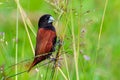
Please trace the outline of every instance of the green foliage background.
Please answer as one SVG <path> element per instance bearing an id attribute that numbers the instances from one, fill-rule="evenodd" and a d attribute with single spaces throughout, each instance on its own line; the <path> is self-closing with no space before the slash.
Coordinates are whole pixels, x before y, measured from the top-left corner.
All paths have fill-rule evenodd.
<path id="1" fill-rule="evenodd" d="M 21 5 L 32 24 L 33 25 L 32 30 L 36 33 L 38 28 L 38 24 L 37 23 L 39 19 L 40 16 L 47 13 L 51 14 L 56 20 L 54 24 L 57 30 L 58 34 L 59 37 L 63 36 L 63 41 L 64 41 L 63 45 L 62 50 L 66 52 L 66 53 L 63 57 L 62 55 L 63 60 L 60 61 L 62 65 L 61 64 L 61 69 L 67 78 L 67 80 L 77 80 L 79 76 L 79 80 L 119 80 L 120 78 L 120 72 L 119 68 L 120 64 L 120 36 L 119 38 L 120 32 L 120 1 L 118 0 L 56 0 L 57 1 L 59 2 L 57 6 L 62 10 L 63 10 L 63 14 L 62 15 L 58 21 L 57 20 L 60 14 L 59 13 L 59 9 L 57 14 L 56 11 L 56 7 L 55 7 L 50 4 L 55 2 L 55 0 L 54 0 L 47 0 L 51 2 L 48 2 L 44 0 L 20 0 L 19 3 Z M 11 65 L 15 64 L 16 46 L 17 43 L 18 45 L 18 53 L 17 51 L 18 56 L 17 60 L 19 62 L 34 56 L 30 45 L 28 36 L 20 13 L 18 8 L 18 17 L 17 14 L 17 5 L 15 1 L 13 0 L 0 0 L 0 66 L 4 66 L 5 70 L 2 71 L 4 71 L 4 75 L 1 72 L 0 77 L 1 80 L 4 76 L 8 76 L 15 74 L 15 68 L 9 68 L 6 70 L 7 67 Z M 46 74 L 50 76 L 52 67 L 44 66 L 40 67 L 39 68 L 39 72 L 31 71 L 33 72 L 28 73 L 24 73 L 20 75 L 18 75 L 18 80 L 45 80 L 45 76 Z M 32 58 L 30 61 L 21 63 L 18 66 L 18 72 L 20 72 L 28 69 L 28 67 L 32 61 Z M 99 43 L 98 37 L 100 34 L 100 27 L 104 10 L 105 8 L 105 2 L 108 1 L 106 10 L 102 27 L 102 32 L 100 38 L 100 46 Z M 29 32 L 33 46 L 34 48 L 36 43 L 36 38 L 32 31 L 28 28 Z M 57 77 L 53 79 L 55 80 L 62 80 L 66 79 L 58 69 L 58 71 L 56 75 Z M 16 29 L 17 19 L 18 21 L 18 39 L 16 39 Z M 76 63 L 74 58 L 75 54 L 77 54 L 78 58 L 78 62 Z M 78 75 L 77 74 L 75 65 L 77 64 L 78 66 Z M 65 63 L 65 59 L 67 60 L 68 66 L 68 71 Z M 89 59 L 90 57 L 90 61 L 85 58 L 84 59 L 85 54 Z M 12 80 L 17 79 L 13 77 L 9 79 Z M 68 1 L 68 6 L 64 3 Z M 48 74 L 46 71 L 48 67 Z M 49 80 L 49 77 L 46 78 Z M 77 51 L 76 53 L 73 51 Z"/>

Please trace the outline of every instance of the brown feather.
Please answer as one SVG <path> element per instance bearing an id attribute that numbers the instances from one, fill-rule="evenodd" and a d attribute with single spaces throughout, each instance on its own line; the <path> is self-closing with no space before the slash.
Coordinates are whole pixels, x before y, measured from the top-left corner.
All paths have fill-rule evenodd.
<path id="1" fill-rule="evenodd" d="M 32 67 L 33 67 L 40 62 L 46 59 L 49 54 L 46 53 L 49 53 L 54 46 L 53 42 L 56 36 L 56 32 L 52 30 L 41 28 L 38 30 L 36 41 L 36 42 L 35 56 L 41 55 L 41 56 L 35 58 L 33 62 L 28 71 L 30 71 Z M 48 55 L 43 55 L 43 57 L 42 54 L 46 54 Z"/>

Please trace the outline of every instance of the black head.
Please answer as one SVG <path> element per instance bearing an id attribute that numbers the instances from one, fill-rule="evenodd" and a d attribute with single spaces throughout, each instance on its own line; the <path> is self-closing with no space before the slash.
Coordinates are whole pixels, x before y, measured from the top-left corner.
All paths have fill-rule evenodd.
<path id="1" fill-rule="evenodd" d="M 38 23 L 38 27 L 43 27 L 44 26 L 51 25 L 54 20 L 54 19 L 51 15 L 47 14 L 44 15 L 40 18 Z"/>

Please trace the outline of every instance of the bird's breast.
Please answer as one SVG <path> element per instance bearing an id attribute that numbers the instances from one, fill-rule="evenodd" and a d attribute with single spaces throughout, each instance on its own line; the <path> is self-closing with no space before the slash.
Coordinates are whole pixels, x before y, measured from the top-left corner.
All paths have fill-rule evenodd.
<path id="1" fill-rule="evenodd" d="M 51 30 L 41 29 L 38 30 L 37 39 L 36 50 L 36 54 L 42 54 L 50 52 L 51 48 L 52 50 L 53 45 L 53 41 L 56 36 L 56 32 Z"/>

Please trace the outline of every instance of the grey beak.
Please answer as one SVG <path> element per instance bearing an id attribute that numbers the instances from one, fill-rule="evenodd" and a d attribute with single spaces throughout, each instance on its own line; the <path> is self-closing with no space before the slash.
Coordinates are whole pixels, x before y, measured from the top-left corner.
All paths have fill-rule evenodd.
<path id="1" fill-rule="evenodd" d="M 51 15 L 48 21 L 48 23 L 50 23 L 54 21 L 54 19 Z"/>

